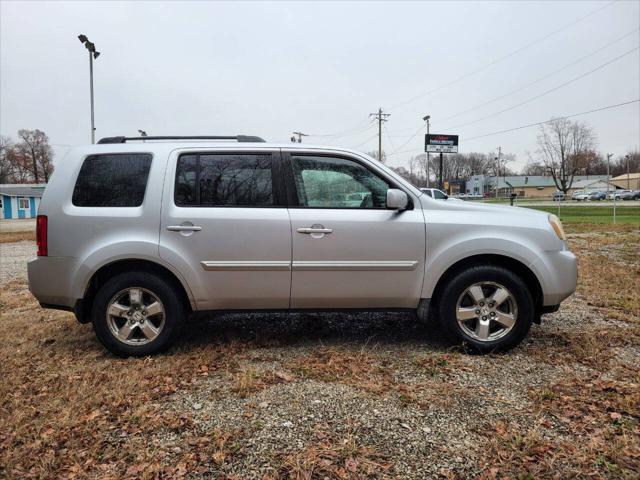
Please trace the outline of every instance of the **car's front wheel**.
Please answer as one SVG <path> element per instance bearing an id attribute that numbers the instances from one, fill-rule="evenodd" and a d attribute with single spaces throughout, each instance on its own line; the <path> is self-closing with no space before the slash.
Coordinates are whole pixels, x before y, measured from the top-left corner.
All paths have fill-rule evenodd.
<path id="1" fill-rule="evenodd" d="M 534 303 L 530 292 L 526 284 L 520 277 L 509 270 L 499 266 L 487 265 L 472 267 L 457 274 L 447 283 L 438 302 L 438 317 L 443 328 L 453 339 L 470 346 L 479 351 L 484 352 L 510 349 L 520 343 L 529 330 L 534 318 Z"/>
<path id="2" fill-rule="evenodd" d="M 121 357 L 150 355 L 167 348 L 174 339 L 185 313 L 179 294 L 171 283 L 159 276 L 144 272 L 132 272 L 119 274 L 109 280 L 99 289 L 93 302 L 92 315 L 93 326 L 99 340 L 111 352 Z"/>

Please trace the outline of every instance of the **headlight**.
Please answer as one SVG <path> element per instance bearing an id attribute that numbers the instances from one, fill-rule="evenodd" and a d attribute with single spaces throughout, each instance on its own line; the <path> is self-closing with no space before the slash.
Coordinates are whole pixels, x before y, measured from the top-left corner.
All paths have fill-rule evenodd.
<path id="1" fill-rule="evenodd" d="M 566 237 L 562 224 L 560 220 L 556 215 L 552 214 L 551 213 L 548 217 L 549 222 L 560 240 L 565 241 L 566 241 Z"/>

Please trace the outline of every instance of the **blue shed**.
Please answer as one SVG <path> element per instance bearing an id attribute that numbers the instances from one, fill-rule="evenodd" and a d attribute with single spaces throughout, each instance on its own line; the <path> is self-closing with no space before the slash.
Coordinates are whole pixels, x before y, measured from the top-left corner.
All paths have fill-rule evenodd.
<path id="1" fill-rule="evenodd" d="M 44 191 L 46 184 L 0 184 L 0 219 L 12 219 L 35 218 L 40 200 Z"/>

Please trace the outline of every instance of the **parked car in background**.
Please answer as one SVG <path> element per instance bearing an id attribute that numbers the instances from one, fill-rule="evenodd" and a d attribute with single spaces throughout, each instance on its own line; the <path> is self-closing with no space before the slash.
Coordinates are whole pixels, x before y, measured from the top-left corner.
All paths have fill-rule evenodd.
<path id="1" fill-rule="evenodd" d="M 636 200 L 640 199 L 640 190 L 635 190 L 633 191 L 628 191 L 628 192 L 621 195 L 620 198 L 622 200 Z"/>
<path id="2" fill-rule="evenodd" d="M 612 200 L 615 198 L 615 200 L 620 200 L 622 195 L 623 195 L 632 191 L 630 190 L 624 189 L 621 189 L 617 190 L 612 190 L 607 193 L 607 199 Z"/>
<path id="3" fill-rule="evenodd" d="M 579 201 L 583 201 L 587 200 L 590 194 L 590 192 L 582 191 L 578 191 L 580 192 L 574 192 L 572 195 L 572 200 Z"/>
<path id="4" fill-rule="evenodd" d="M 97 337 L 107 349 L 120 356 L 146 356 L 169 347 L 191 313 L 208 311 L 398 309 L 416 312 L 420 319 L 434 318 L 456 342 L 484 352 L 508 349 L 523 341 L 532 323 L 540 323 L 541 315 L 554 311 L 576 289 L 577 271 L 576 257 L 569 251 L 561 222 L 556 216 L 536 210 L 471 202 L 437 200 L 440 190 L 422 192 L 389 168 L 359 151 L 302 144 L 269 144 L 257 137 L 237 136 L 205 141 L 200 137 L 114 137 L 69 151 L 50 179 L 37 212 L 37 257 L 28 263 L 29 288 L 42 307 L 73 311 L 80 323 L 92 323 Z"/>
<path id="5" fill-rule="evenodd" d="M 606 192 L 602 191 L 592 191 L 594 192 L 590 192 L 588 196 L 588 200 L 593 201 L 598 201 L 605 200 L 606 198 Z"/>
<path id="6" fill-rule="evenodd" d="M 420 188 L 421 191 L 430 197 L 439 200 L 447 200 L 449 197 L 446 193 L 438 189 L 432 188 Z"/>
<path id="7" fill-rule="evenodd" d="M 564 192 L 557 190 L 553 195 L 553 201 L 561 201 L 565 200 L 566 196 Z"/>

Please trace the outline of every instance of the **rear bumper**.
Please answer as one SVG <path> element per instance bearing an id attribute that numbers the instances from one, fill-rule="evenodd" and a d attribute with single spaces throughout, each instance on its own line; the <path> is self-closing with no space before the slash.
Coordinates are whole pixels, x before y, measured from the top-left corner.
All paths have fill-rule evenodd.
<path id="1" fill-rule="evenodd" d="M 71 296 L 71 283 L 73 263 L 73 258 L 69 257 L 37 257 L 27 263 L 29 288 L 34 297 L 46 308 L 53 308 L 49 306 L 55 306 L 59 309 L 64 308 L 74 309 L 73 308 L 77 300 Z"/>
<path id="2" fill-rule="evenodd" d="M 543 306 L 547 307 L 559 305 L 564 300 L 575 292 L 577 284 L 577 260 L 574 254 L 568 250 L 560 250 L 562 251 L 547 252 L 532 264 L 533 269 L 541 273 L 540 278 L 543 295 Z"/>

